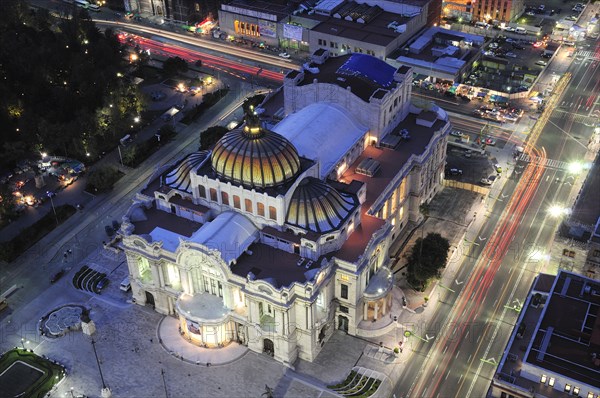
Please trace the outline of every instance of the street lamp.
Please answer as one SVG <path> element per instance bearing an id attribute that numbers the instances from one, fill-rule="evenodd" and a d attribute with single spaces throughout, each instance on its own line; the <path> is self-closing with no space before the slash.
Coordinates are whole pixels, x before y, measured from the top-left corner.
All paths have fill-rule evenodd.
<path id="1" fill-rule="evenodd" d="M 137 123 L 139 123 L 141 119 L 140 118 L 139 116 L 135 116 L 134 118 L 134 122 Z"/>
<path id="2" fill-rule="evenodd" d="M 23 338 L 21 338 L 21 343 L 23 350 L 26 350 L 25 344 L 29 344 L 29 341 L 27 341 Z"/>
<path id="3" fill-rule="evenodd" d="M 91 342 L 93 349 L 93 350 L 99 371 L 99 373 L 101 378 L 102 386 L 102 396 L 110 396 L 110 390 L 106 385 L 103 375 L 95 346 L 96 342 L 92 339 Z"/>
<path id="4" fill-rule="evenodd" d="M 55 218 L 57 224 L 58 226 L 59 222 L 57 216 L 57 215 L 53 201 L 53 199 L 52 199 L 55 194 L 53 192 L 47 191 L 47 196 L 50 198 L 51 204 Z"/>

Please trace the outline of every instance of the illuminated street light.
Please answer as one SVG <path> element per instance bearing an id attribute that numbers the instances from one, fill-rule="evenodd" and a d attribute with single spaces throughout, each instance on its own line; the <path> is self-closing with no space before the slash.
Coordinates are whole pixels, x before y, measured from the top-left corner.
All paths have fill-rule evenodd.
<path id="1" fill-rule="evenodd" d="M 141 117 L 138 116 L 134 117 L 134 121 L 135 123 L 139 123 L 141 119 L 139 118 Z"/>
<path id="2" fill-rule="evenodd" d="M 560 217 L 569 213 L 569 209 L 563 207 L 559 205 L 553 205 L 548 209 L 548 213 L 553 217 Z"/>
<path id="3" fill-rule="evenodd" d="M 582 171 L 584 167 L 582 163 L 576 161 L 574 162 L 569 163 L 568 168 L 568 172 L 572 174 L 578 174 Z"/>
<path id="4" fill-rule="evenodd" d="M 132 62 L 132 63 L 138 60 L 138 55 L 134 53 L 130 54 L 130 62 Z"/>

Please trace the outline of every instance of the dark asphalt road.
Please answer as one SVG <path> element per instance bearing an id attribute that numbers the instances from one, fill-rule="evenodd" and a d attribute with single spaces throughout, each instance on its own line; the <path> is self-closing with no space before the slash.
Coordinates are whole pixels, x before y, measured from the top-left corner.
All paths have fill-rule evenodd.
<path id="1" fill-rule="evenodd" d="M 544 148 L 549 160 L 530 204 L 523 216 L 514 238 L 494 279 L 483 300 L 477 322 L 467 325 L 467 331 L 448 367 L 439 366 L 447 348 L 436 345 L 434 340 L 430 343 L 418 342 L 414 347 L 415 352 L 408 367 L 397 384 L 395 390 L 396 397 L 412 396 L 427 397 L 481 397 L 485 395 L 496 366 L 480 359 L 499 361 L 518 315 L 516 311 L 504 307 L 513 305 L 516 299 L 523 302 L 534 278 L 542 269 L 544 262 L 542 256 L 547 252 L 560 219 L 548 216 L 547 209 L 552 204 L 566 205 L 575 178 L 566 171 L 567 162 L 583 159 L 592 128 L 584 124 L 595 110 L 597 85 L 600 80 L 599 62 L 592 59 L 572 63 L 569 70 L 573 74 L 570 84 L 539 138 L 537 148 Z M 447 321 L 457 303 L 457 297 L 462 286 L 453 286 L 456 293 L 446 291 L 440 295 L 445 304 L 438 306 L 429 324 L 422 326 L 423 334 L 436 335 L 436 340 L 441 340 L 441 332 L 451 336 L 457 329 L 457 325 L 448 325 Z M 488 219 L 479 233 L 480 237 L 490 237 L 507 203 L 496 201 Z M 458 281 L 465 281 L 472 273 L 475 264 L 484 247 L 480 246 L 473 246 L 473 253 L 465 261 L 457 276 Z M 502 192 L 502 197 L 513 195 L 518 176 L 513 173 Z M 439 386 L 431 385 L 432 376 L 438 376 L 443 372 Z M 470 300 L 468 296 L 459 300 Z M 516 167 L 516 173 L 523 169 Z"/>

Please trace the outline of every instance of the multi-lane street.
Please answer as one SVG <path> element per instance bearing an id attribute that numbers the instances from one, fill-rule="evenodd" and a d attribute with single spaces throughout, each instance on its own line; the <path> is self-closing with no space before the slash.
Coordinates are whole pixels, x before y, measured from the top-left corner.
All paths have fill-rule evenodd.
<path id="1" fill-rule="evenodd" d="M 544 267 L 543 259 L 560 220 L 549 215 L 547 211 L 551 205 L 566 205 L 576 178 L 584 177 L 570 174 L 567 168 L 568 162 L 583 159 L 587 151 L 587 144 L 593 128 L 582 124 L 597 112 L 596 91 L 600 78 L 599 63 L 593 56 L 572 63 L 568 71 L 573 75 L 562 95 L 549 101 L 548 118 L 530 155 L 541 159 L 540 164 L 517 163 L 501 194 L 504 201 L 497 200 L 488 202 L 487 218 L 478 234 L 481 240 L 476 244 L 465 242 L 470 251 L 455 279 L 466 283 L 452 287 L 455 293 L 446 290 L 439 294 L 444 303 L 439 303 L 429 325 L 423 325 L 423 330 L 436 338 L 427 343 L 416 340 L 411 364 L 396 385 L 396 396 L 433 397 L 477 397 L 484 396 L 518 314 L 518 306 L 523 302 L 533 279 Z"/>

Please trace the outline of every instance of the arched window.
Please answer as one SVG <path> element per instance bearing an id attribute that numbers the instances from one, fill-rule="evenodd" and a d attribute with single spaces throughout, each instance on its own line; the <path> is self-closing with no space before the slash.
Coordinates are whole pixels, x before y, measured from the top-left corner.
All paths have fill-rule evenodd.
<path id="1" fill-rule="evenodd" d="M 257 214 L 264 217 L 265 215 L 265 208 L 263 203 L 258 202 L 257 205 Z"/>
<path id="2" fill-rule="evenodd" d="M 269 218 L 273 220 L 276 220 L 277 218 L 277 212 L 275 207 L 273 206 L 269 206 Z"/>
<path id="3" fill-rule="evenodd" d="M 251 213 L 253 213 L 253 209 L 252 202 L 250 199 L 245 199 L 245 211 Z"/>
<path id="4" fill-rule="evenodd" d="M 216 189 L 212 188 L 210 188 L 210 197 L 211 201 L 217 202 L 217 193 Z"/>
<path id="5" fill-rule="evenodd" d="M 205 186 L 201 185 L 198 186 L 199 192 L 199 197 L 202 198 L 206 198 L 206 190 Z"/>
<path id="6" fill-rule="evenodd" d="M 226 192 L 221 192 L 221 196 L 222 204 L 227 205 L 229 205 L 229 200 L 228 193 Z"/>
<path id="7" fill-rule="evenodd" d="M 237 195 L 233 195 L 233 204 L 236 209 L 241 209 L 240 201 L 240 197 Z"/>

